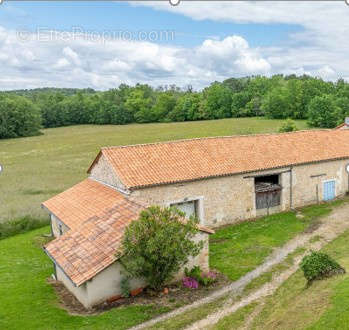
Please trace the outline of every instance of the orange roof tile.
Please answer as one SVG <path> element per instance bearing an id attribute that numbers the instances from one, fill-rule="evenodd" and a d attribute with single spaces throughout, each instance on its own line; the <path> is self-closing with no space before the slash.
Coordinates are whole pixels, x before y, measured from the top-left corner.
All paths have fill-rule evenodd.
<path id="1" fill-rule="evenodd" d="M 345 126 L 346 126 L 348 125 L 344 122 L 345 123 L 342 123 L 334 128 L 335 129 L 339 129 Z"/>
<path id="2" fill-rule="evenodd" d="M 80 228 L 81 223 L 92 217 L 101 217 L 106 214 L 124 197 L 114 189 L 97 182 L 91 179 L 86 179 L 63 192 L 44 202 L 42 205 L 46 208 L 71 229 Z"/>
<path id="3" fill-rule="evenodd" d="M 86 179 L 73 187 L 43 203 L 44 207 L 54 214 L 71 229 L 68 232 L 47 244 L 44 248 L 46 252 L 62 269 L 75 285 L 79 286 L 113 263 L 116 259 L 115 255 L 120 245 L 125 228 L 138 217 L 139 213 L 146 205 L 130 199 L 113 189 L 109 187 L 90 179 Z M 198 226 L 199 230 L 209 233 L 214 233 L 210 229 L 203 226 Z"/>
<path id="4" fill-rule="evenodd" d="M 118 192 L 113 189 L 92 180 L 87 179 L 73 187 L 43 203 L 43 205 L 56 215 L 60 220 L 71 228 L 68 232 L 46 245 L 45 249 L 48 254 L 63 270 L 70 279 L 78 286 L 94 276 L 116 260 L 115 254 L 120 245 L 124 230 L 130 222 L 137 218 L 144 206 L 128 199 Z"/>
<path id="5" fill-rule="evenodd" d="M 289 133 L 205 138 L 159 143 L 101 148 L 101 152 L 97 157 L 103 154 L 112 166 L 115 172 L 126 187 L 130 190 L 149 186 L 196 180 L 204 178 L 224 176 L 307 163 L 345 158 L 349 158 L 349 130 L 309 130 Z M 89 170 L 95 165 L 94 161 Z"/>

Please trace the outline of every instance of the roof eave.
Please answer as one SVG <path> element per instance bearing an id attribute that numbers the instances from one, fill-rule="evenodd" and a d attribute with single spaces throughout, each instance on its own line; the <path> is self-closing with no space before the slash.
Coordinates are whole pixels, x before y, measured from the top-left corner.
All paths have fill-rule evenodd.
<path id="1" fill-rule="evenodd" d="M 90 174 L 92 169 L 96 163 L 97 163 L 100 158 L 102 154 L 102 150 L 101 149 L 95 158 L 90 166 L 87 171 L 88 174 Z"/>

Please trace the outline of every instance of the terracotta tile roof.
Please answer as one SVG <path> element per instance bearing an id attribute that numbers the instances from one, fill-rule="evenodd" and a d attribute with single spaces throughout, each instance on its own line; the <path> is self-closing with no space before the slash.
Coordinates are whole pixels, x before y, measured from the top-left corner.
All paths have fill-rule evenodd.
<path id="1" fill-rule="evenodd" d="M 335 129 L 339 129 L 345 126 L 348 126 L 345 122 L 341 124 L 334 128 Z"/>
<path id="2" fill-rule="evenodd" d="M 345 158 L 349 158 L 349 130 L 309 130 L 289 133 L 205 138 L 160 143 L 102 148 L 98 157 L 103 154 L 110 163 L 124 185 L 130 190 L 149 186 L 196 180 L 204 178 L 224 176 L 307 163 Z M 94 166 L 94 161 L 89 170 Z"/>
<path id="3" fill-rule="evenodd" d="M 137 218 L 144 206 L 137 203 L 126 198 L 120 193 L 108 187 L 89 179 L 87 179 L 70 189 L 56 196 L 43 204 L 51 211 L 51 207 L 64 223 L 70 224 L 72 229 L 67 232 L 63 235 L 46 245 L 45 249 L 48 254 L 63 270 L 70 279 L 78 286 L 93 277 L 116 260 L 115 254 L 120 245 L 124 231 L 131 221 Z M 72 211 L 71 215 L 68 211 Z M 104 202 L 101 200 L 105 198 Z"/>
<path id="4" fill-rule="evenodd" d="M 87 179 L 66 190 L 41 204 L 46 208 L 71 229 L 80 228 L 81 223 L 94 216 L 101 217 L 109 212 L 109 211 L 122 196 L 120 193 L 113 189 L 90 179 Z"/>
<path id="5" fill-rule="evenodd" d="M 75 285 L 79 286 L 113 263 L 116 259 L 115 254 L 120 245 L 125 228 L 138 217 L 139 213 L 146 205 L 140 203 L 130 199 L 113 189 L 90 179 L 87 179 L 42 204 L 57 216 L 60 220 L 71 228 L 68 232 L 48 244 L 44 248 L 46 252 L 62 269 Z M 198 226 L 199 230 L 211 233 L 215 232 L 203 226 Z"/>

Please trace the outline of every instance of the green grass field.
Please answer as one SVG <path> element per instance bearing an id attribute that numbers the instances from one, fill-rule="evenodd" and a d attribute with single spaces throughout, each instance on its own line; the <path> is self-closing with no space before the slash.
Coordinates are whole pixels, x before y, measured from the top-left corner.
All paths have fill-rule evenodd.
<path id="1" fill-rule="evenodd" d="M 296 217 L 295 212 L 286 212 L 268 216 L 252 222 L 245 222 L 235 225 L 231 225 L 216 230 L 216 233 L 210 236 L 210 267 L 217 269 L 223 273 L 232 280 L 236 281 L 248 272 L 254 269 L 264 261 L 276 247 L 281 246 L 294 237 L 305 230 L 310 226 L 320 220 L 320 217 L 328 215 L 335 207 L 348 202 L 347 198 L 318 205 L 314 205 L 302 208 L 301 211 L 304 217 L 300 219 Z M 150 329 L 167 330 L 173 330 L 184 329 L 196 321 L 206 317 L 207 315 L 218 311 L 223 308 L 229 299 L 229 294 L 216 300 L 181 314 L 168 320 L 156 324 Z M 223 319 L 215 326 L 211 329 L 238 329 L 245 318 L 257 304 L 253 303 Z M 248 286 L 248 290 L 254 290 L 271 279 L 272 274 L 268 272 L 253 280 Z M 301 249 L 298 249 L 284 261 L 289 265 L 293 261 L 293 257 L 299 253 Z M 274 270 L 280 265 L 276 265 Z"/>
<path id="2" fill-rule="evenodd" d="M 216 233 L 210 236 L 210 267 L 218 270 L 227 276 L 230 280 L 235 281 L 264 262 L 274 249 L 281 246 L 298 234 L 305 230 L 320 217 L 329 214 L 333 207 L 345 202 L 345 200 L 337 200 L 330 203 L 326 203 L 302 208 L 303 219 L 296 218 L 296 213 L 291 211 L 276 214 L 264 217 L 253 222 L 248 221 L 235 225 L 230 225 L 220 229 L 216 230 Z"/>
<path id="3" fill-rule="evenodd" d="M 148 305 L 130 306 L 113 309 L 100 315 L 84 316 L 71 315 L 60 307 L 55 293 L 52 287 L 46 280 L 53 271 L 52 263 L 44 253 L 39 243 L 42 242 L 42 234 L 49 233 L 49 226 L 29 232 L 6 239 L 0 241 L 0 329 L 15 330 L 27 329 L 31 330 L 70 329 L 126 329 L 134 325 L 151 318 L 168 309 Z"/>
<path id="4" fill-rule="evenodd" d="M 47 215 L 40 209 L 41 202 L 58 193 L 85 178 L 87 169 L 102 146 L 122 145 L 198 137 L 276 132 L 284 121 L 278 120 L 269 120 L 261 118 L 240 118 L 209 121 L 161 124 L 137 124 L 122 126 L 75 126 L 42 130 L 44 135 L 36 137 L 6 140 L 0 140 L 0 164 L 4 165 L 4 170 L 0 177 L 0 221 L 15 219 L 26 215 L 36 218 L 41 218 Z M 305 129 L 306 125 L 305 121 L 297 121 L 298 128 Z"/>
<path id="5" fill-rule="evenodd" d="M 266 300 L 265 306 L 261 313 L 256 319 L 251 329 L 279 329 L 285 330 L 306 329 L 310 330 L 345 329 L 349 329 L 349 274 L 340 275 L 327 279 L 316 281 L 309 287 L 306 286 L 306 281 L 301 271 L 299 271 L 292 276 L 278 289 L 276 293 Z M 347 231 L 321 250 L 336 259 L 348 272 L 349 268 L 349 250 L 348 245 L 349 235 L 349 231 Z"/>
<path id="6" fill-rule="evenodd" d="M 1 240 L 0 243 L 0 329 L 46 329 L 125 329 L 167 311 L 164 307 L 160 307 L 147 305 L 116 308 L 99 315 L 83 316 L 71 315 L 61 308 L 54 290 L 47 280 L 53 270 L 52 263 L 42 250 L 41 245 L 46 239 L 42 236 L 51 230 L 47 226 L 42 228 Z M 218 269 L 222 268 L 227 276 L 236 279 L 243 275 L 246 271 L 254 268 L 271 252 L 273 247 L 280 245 L 304 229 L 318 217 L 329 213 L 332 207 L 344 201 L 337 201 L 333 203 L 311 206 L 301 210 L 305 216 L 301 221 L 295 217 L 293 213 L 283 213 L 266 217 L 258 221 L 227 227 L 217 231 L 212 239 L 220 242 L 212 243 L 213 247 L 210 252 L 211 261 Z M 153 328 L 162 329 L 181 329 L 196 320 L 204 317 L 221 305 L 215 301 L 211 303 L 185 313 L 173 319 L 158 324 Z M 245 249 L 244 253 L 237 254 L 232 251 L 239 245 Z M 242 316 L 240 312 L 232 317 L 236 322 L 240 322 Z M 235 266 L 244 259 L 248 260 L 242 264 L 246 266 L 243 270 Z M 257 244 L 252 243 L 255 237 Z M 223 259 L 227 260 L 223 266 Z M 223 304 L 224 300 L 219 301 Z"/>

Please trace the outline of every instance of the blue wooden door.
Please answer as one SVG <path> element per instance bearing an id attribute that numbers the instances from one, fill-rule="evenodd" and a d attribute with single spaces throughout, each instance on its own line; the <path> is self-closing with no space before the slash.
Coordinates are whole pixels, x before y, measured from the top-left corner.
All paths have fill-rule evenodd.
<path id="1" fill-rule="evenodd" d="M 326 201 L 331 200 L 335 198 L 335 180 L 331 180 L 333 181 L 327 181 L 323 183 L 323 200 Z"/>

